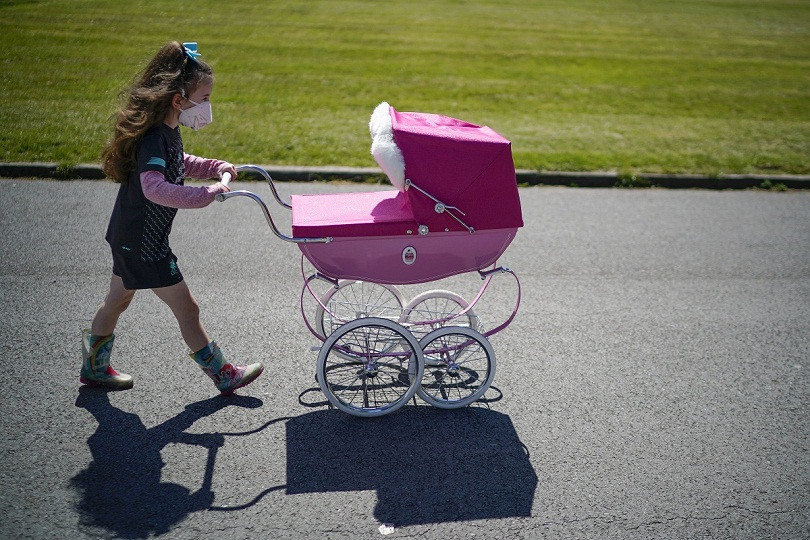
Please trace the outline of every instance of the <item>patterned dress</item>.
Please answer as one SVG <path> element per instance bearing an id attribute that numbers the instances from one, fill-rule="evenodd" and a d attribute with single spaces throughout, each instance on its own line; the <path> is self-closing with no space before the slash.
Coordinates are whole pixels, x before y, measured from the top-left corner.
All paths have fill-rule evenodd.
<path id="1" fill-rule="evenodd" d="M 140 173 L 148 171 L 157 171 L 164 175 L 166 181 L 176 185 L 183 185 L 185 176 L 184 156 L 182 140 L 179 128 L 171 128 L 164 124 L 160 124 L 147 132 L 140 141 L 136 155 L 137 167 L 133 169 L 127 182 L 121 184 L 105 237 L 114 251 L 125 257 L 136 257 L 144 262 L 155 262 L 168 256 L 171 252 L 168 239 L 178 209 L 161 205 L 151 201 L 144 196 L 140 180 Z"/>

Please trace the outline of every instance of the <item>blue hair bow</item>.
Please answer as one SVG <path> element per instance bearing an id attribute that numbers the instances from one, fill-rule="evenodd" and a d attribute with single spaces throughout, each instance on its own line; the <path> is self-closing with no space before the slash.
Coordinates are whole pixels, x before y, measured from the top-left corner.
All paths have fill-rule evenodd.
<path id="1" fill-rule="evenodd" d="M 187 42 L 182 44 L 184 49 L 184 51 L 188 58 L 196 62 L 198 57 L 202 54 L 197 52 L 197 42 Z"/>

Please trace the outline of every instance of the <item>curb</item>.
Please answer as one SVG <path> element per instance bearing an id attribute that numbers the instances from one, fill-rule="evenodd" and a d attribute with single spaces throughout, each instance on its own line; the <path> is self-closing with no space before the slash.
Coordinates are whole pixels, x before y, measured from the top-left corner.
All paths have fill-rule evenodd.
<path id="1" fill-rule="evenodd" d="M 780 185 L 790 189 L 810 189 L 810 175 L 727 175 L 709 176 L 690 174 L 665 174 L 645 173 L 626 175 L 613 172 L 543 172 L 519 170 L 516 172 L 518 184 L 581 187 L 593 187 L 606 188 L 610 187 L 641 188 L 655 187 L 673 189 L 725 189 L 776 188 Z"/>
<path id="2" fill-rule="evenodd" d="M 709 176 L 685 174 L 650 174 L 624 175 L 613 172 L 567 172 L 516 170 L 517 184 L 527 186 L 563 186 L 589 188 L 634 187 L 657 187 L 673 189 L 731 189 L 768 188 L 810 189 L 810 175 L 727 175 Z M 359 182 L 377 182 L 384 178 L 381 170 L 377 168 L 283 166 L 261 165 L 274 180 L 305 182 L 324 180 L 339 180 Z M 105 178 L 100 166 L 95 164 L 81 164 L 74 166 L 66 166 L 55 163 L 34 162 L 30 163 L 0 163 L 0 178 L 45 178 L 65 180 L 100 180 Z"/>

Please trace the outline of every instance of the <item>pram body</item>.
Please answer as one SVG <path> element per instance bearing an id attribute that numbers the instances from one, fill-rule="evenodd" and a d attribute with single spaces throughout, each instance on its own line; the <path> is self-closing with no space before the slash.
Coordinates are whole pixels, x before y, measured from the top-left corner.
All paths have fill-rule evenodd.
<path id="1" fill-rule="evenodd" d="M 396 190 L 333 194 L 292 195 L 290 205 L 282 201 L 270 176 L 263 169 L 248 164 L 236 170 L 261 174 L 269 183 L 277 202 L 291 210 L 292 237 L 279 232 L 263 200 L 247 190 L 218 195 L 218 201 L 245 195 L 259 203 L 273 232 L 281 239 L 296 243 L 302 252 L 302 317 L 313 335 L 323 341 L 316 366 L 316 380 L 332 405 L 357 416 L 378 416 L 394 411 L 417 394 L 429 404 L 446 408 L 464 407 L 480 399 L 490 386 L 495 374 L 495 354 L 487 338 L 506 327 L 516 315 L 520 299 L 520 285 L 513 271 L 495 265 L 523 224 L 510 142 L 490 128 L 435 114 L 397 111 L 384 102 L 375 109 L 369 124 L 372 141 L 371 153 Z M 517 286 L 517 299 L 510 318 L 487 332 L 473 308 L 494 275 L 511 274 Z M 477 272 L 485 282 L 472 303 L 450 291 L 430 290 L 407 301 L 397 285 L 425 283 L 468 272 Z M 304 304 L 307 296 L 315 300 L 314 324 Z M 328 291 L 319 294 L 312 289 L 315 280 L 329 283 Z M 317 272 L 306 277 L 304 258 Z"/>

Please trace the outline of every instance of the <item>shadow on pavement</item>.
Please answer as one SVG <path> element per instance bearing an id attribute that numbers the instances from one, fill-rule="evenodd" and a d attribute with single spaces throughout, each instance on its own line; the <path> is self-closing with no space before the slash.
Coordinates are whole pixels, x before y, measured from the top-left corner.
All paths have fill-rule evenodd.
<path id="1" fill-rule="evenodd" d="M 259 408 L 264 403 L 257 398 L 242 396 L 216 397 L 188 405 L 182 413 L 157 426 L 147 429 L 137 415 L 120 410 L 111 404 L 106 390 L 82 386 L 75 405 L 88 411 L 98 420 L 98 429 L 87 440 L 93 460 L 87 468 L 72 478 L 71 483 L 83 496 L 79 506 L 82 525 L 103 528 L 122 538 L 140 538 L 167 533 L 190 513 L 209 508 L 213 502 L 212 479 L 217 450 L 224 444 L 225 436 L 242 434 L 189 434 L 183 432 L 198 420 L 227 407 Z M 200 446 L 209 450 L 204 477 L 200 488 L 194 492 L 181 485 L 161 481 L 161 471 L 164 466 L 160 451 L 171 442 Z"/>
<path id="2" fill-rule="evenodd" d="M 125 412 L 111 405 L 106 390 L 82 387 L 75 405 L 89 411 L 98 421 L 97 431 L 87 439 L 93 461 L 70 482 L 83 495 L 79 507 L 82 526 L 104 528 L 120 538 L 143 538 L 167 533 L 190 513 L 202 510 L 237 511 L 254 505 L 271 492 L 286 490 L 286 494 L 376 490 L 378 501 L 373 514 L 379 522 L 396 526 L 509 517 L 530 517 L 537 481 L 525 445 L 520 440 L 509 417 L 481 406 L 447 411 L 424 406 L 406 406 L 393 414 L 375 419 L 362 419 L 334 410 L 320 410 L 292 418 L 277 418 L 249 432 L 193 434 L 184 432 L 198 420 L 229 406 L 259 408 L 263 401 L 247 396 L 217 397 L 191 404 L 182 413 L 148 430 L 136 414 Z M 229 436 L 247 436 L 286 420 L 287 464 L 287 484 L 268 487 L 246 504 L 225 508 L 213 507 L 212 481 L 217 451 Z M 193 492 L 181 485 L 161 481 L 161 450 L 172 442 L 205 447 L 209 454 L 200 488 Z"/>
<path id="3" fill-rule="evenodd" d="M 529 460 L 528 451 L 519 439 L 509 416 L 485 408 L 475 407 L 446 411 L 425 407 L 407 406 L 390 415 L 374 419 L 361 419 L 333 410 L 312 412 L 289 420 L 286 424 L 287 458 L 287 494 L 375 490 L 379 499 L 373 514 L 379 522 L 396 526 L 508 517 L 529 517 L 538 480 Z"/>

